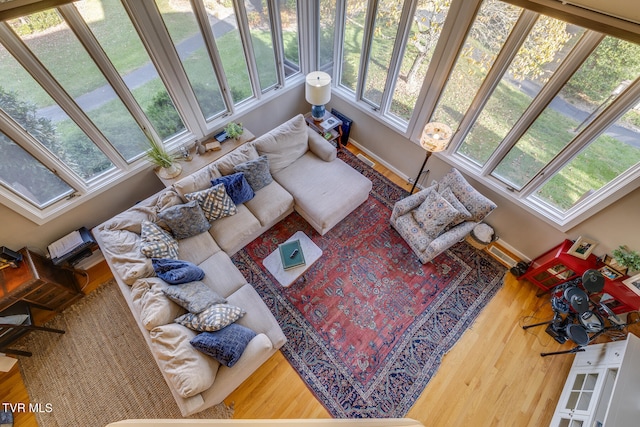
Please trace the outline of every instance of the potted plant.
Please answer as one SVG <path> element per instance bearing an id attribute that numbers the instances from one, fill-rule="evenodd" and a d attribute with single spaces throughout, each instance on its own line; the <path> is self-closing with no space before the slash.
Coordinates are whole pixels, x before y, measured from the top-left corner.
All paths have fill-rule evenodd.
<path id="1" fill-rule="evenodd" d="M 159 167 L 159 175 L 163 178 L 172 178 L 178 176 L 182 170 L 181 164 L 177 163 L 178 156 L 177 156 L 166 151 L 163 144 L 158 142 L 149 135 L 145 129 L 145 134 L 150 147 L 146 154 L 146 158 L 152 163 Z"/>
<path id="2" fill-rule="evenodd" d="M 620 246 L 620 247 L 612 251 L 613 257 L 617 262 L 619 264 L 626 267 L 631 271 L 636 271 L 640 270 L 640 254 L 636 251 L 631 250 L 626 246 Z"/>
<path id="3" fill-rule="evenodd" d="M 227 125 L 224 129 L 225 132 L 229 138 L 231 138 L 235 139 L 239 138 L 242 134 L 244 130 L 242 124 L 242 123 L 229 122 Z"/>

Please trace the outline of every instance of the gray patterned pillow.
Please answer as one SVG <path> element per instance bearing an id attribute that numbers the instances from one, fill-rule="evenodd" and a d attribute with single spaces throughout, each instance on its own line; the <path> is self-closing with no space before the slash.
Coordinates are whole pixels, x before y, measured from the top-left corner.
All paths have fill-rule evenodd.
<path id="1" fill-rule="evenodd" d="M 245 178 L 253 190 L 255 192 L 271 183 L 273 180 L 272 176 L 269 170 L 269 161 L 266 155 L 263 155 L 256 159 L 239 164 L 234 167 L 235 172 L 244 172 Z"/>
<path id="2" fill-rule="evenodd" d="M 224 298 L 219 295 L 203 282 L 199 281 L 193 281 L 181 284 L 165 287 L 161 290 L 168 298 L 191 313 L 198 314 L 214 304 L 220 304 L 228 302 Z"/>
<path id="3" fill-rule="evenodd" d="M 458 212 L 452 205 L 433 189 L 427 196 L 423 203 L 419 207 L 412 211 L 414 218 L 426 236 L 430 241 L 436 238 L 456 216 Z"/>
<path id="4" fill-rule="evenodd" d="M 225 189 L 224 184 L 219 184 L 213 187 L 200 191 L 184 195 L 189 200 L 196 200 L 201 207 L 208 221 L 211 221 L 236 214 L 237 210 L 236 206 L 232 200 L 227 194 Z"/>
<path id="5" fill-rule="evenodd" d="M 449 202 L 458 212 L 455 218 L 451 221 L 450 226 L 454 226 L 459 224 L 464 221 L 471 219 L 471 214 L 462 203 L 458 200 L 449 187 L 446 187 L 444 190 L 439 192 L 443 198 Z"/>
<path id="6" fill-rule="evenodd" d="M 141 224 L 141 243 L 140 250 L 147 258 L 177 259 L 179 246 L 177 241 L 166 231 L 156 224 L 147 220 L 143 220 Z"/>
<path id="7" fill-rule="evenodd" d="M 230 325 L 243 316 L 246 312 L 241 308 L 227 304 L 216 304 L 211 306 L 199 314 L 187 313 L 175 319 L 175 322 L 195 331 L 216 331 Z"/>
<path id="8" fill-rule="evenodd" d="M 184 239 L 199 234 L 208 230 L 211 226 L 197 201 L 194 200 L 187 203 L 173 206 L 159 212 L 158 218 L 165 222 L 176 239 Z"/>

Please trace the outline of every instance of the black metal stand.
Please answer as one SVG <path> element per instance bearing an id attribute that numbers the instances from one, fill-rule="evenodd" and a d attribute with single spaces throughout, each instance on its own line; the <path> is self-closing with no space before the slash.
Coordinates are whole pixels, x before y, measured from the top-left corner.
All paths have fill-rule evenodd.
<path id="1" fill-rule="evenodd" d="M 410 194 L 413 194 L 413 192 L 421 175 L 422 175 L 427 162 L 429 158 L 432 153 L 430 151 L 426 151 L 426 156 L 424 161 L 416 178 L 410 191 Z M 430 171 L 428 170 L 425 172 L 427 173 Z"/>

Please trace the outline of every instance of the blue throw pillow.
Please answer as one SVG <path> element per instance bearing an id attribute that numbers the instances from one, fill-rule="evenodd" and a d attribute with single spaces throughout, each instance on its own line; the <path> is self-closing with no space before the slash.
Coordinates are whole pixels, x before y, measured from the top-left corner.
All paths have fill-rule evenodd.
<path id="1" fill-rule="evenodd" d="M 190 342 L 192 346 L 203 353 L 213 357 L 225 366 L 232 367 L 240 358 L 249 342 L 256 336 L 256 333 L 250 329 L 238 324 L 234 323 L 214 332 L 203 332 L 197 335 Z"/>
<path id="2" fill-rule="evenodd" d="M 205 274 L 203 270 L 191 262 L 171 259 L 152 258 L 152 265 L 157 276 L 169 284 L 178 284 L 201 280 Z"/>
<path id="3" fill-rule="evenodd" d="M 211 181 L 212 185 L 215 186 L 219 184 L 223 184 L 227 193 L 234 203 L 238 205 L 251 200 L 255 195 L 253 190 L 244 177 L 244 173 L 239 172 L 231 175 L 223 176 L 215 179 Z"/>

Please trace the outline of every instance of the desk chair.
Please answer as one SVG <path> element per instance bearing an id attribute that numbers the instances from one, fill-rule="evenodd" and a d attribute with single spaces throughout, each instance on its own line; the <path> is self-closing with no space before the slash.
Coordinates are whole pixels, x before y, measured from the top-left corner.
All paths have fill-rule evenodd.
<path id="1" fill-rule="evenodd" d="M 40 326 L 33 325 L 33 319 L 30 307 L 28 303 L 20 301 L 0 312 L 0 352 L 8 354 L 12 354 L 26 356 L 31 356 L 32 352 L 7 348 L 13 343 L 21 337 L 33 330 L 43 331 L 64 334 L 66 331 Z"/>

